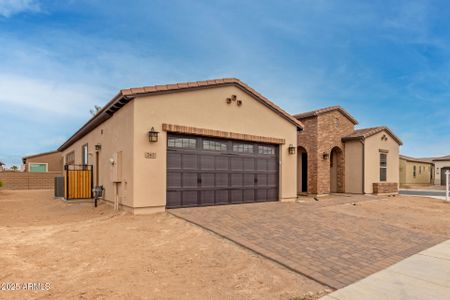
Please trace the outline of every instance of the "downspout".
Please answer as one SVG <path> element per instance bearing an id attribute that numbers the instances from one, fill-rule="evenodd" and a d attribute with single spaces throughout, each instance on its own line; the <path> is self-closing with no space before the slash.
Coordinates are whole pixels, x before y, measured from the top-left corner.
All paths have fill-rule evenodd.
<path id="1" fill-rule="evenodd" d="M 362 138 L 360 140 L 362 147 L 362 194 L 365 194 L 365 140 L 366 139 Z"/>

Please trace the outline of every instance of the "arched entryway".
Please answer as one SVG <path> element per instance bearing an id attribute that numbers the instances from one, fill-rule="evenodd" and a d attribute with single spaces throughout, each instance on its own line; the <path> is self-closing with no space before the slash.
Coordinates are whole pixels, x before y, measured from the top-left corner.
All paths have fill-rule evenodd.
<path id="1" fill-rule="evenodd" d="M 297 169 L 298 181 L 297 186 L 297 190 L 299 194 L 304 193 L 308 193 L 308 155 L 306 149 L 302 147 L 298 147 L 298 158 L 297 160 L 298 164 Z"/>
<path id="2" fill-rule="evenodd" d="M 330 192 L 333 193 L 344 192 L 344 161 L 343 152 L 340 148 L 336 146 L 331 150 L 330 155 Z"/>

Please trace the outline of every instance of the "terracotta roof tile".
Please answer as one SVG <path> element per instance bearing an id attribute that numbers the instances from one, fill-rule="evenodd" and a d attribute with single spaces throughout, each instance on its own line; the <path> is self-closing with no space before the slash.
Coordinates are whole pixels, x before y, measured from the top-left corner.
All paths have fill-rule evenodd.
<path id="1" fill-rule="evenodd" d="M 437 157 L 432 160 L 434 161 L 450 161 L 450 155 L 446 155 L 448 156 Z"/>
<path id="2" fill-rule="evenodd" d="M 357 125 L 359 123 L 358 122 L 353 116 L 340 106 L 330 106 L 332 107 L 327 107 L 311 111 L 298 114 L 294 115 L 295 118 L 300 120 L 303 119 L 313 117 L 329 112 L 335 111 L 339 111 L 340 112 L 350 120 L 353 124 Z"/>
<path id="3" fill-rule="evenodd" d="M 417 162 L 422 163 L 433 164 L 431 160 L 429 160 L 417 158 L 412 157 L 404 155 L 400 155 L 400 158 L 411 162 Z"/>
<path id="4" fill-rule="evenodd" d="M 395 140 L 401 145 L 403 144 L 401 140 L 387 127 L 383 126 L 376 126 L 378 127 L 364 128 L 355 130 L 354 132 L 342 138 L 343 141 L 345 141 L 357 139 L 365 139 L 376 134 L 380 132 L 385 131 Z"/>

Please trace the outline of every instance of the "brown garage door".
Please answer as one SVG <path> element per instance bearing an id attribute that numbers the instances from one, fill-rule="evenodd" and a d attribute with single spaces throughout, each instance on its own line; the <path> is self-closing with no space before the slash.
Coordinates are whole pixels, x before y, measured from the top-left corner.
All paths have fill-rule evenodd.
<path id="1" fill-rule="evenodd" d="M 272 201 L 276 201 L 278 197 L 278 146 L 276 145 L 201 137 L 169 134 L 168 139 L 167 168 L 167 208 L 225 204 Z"/>

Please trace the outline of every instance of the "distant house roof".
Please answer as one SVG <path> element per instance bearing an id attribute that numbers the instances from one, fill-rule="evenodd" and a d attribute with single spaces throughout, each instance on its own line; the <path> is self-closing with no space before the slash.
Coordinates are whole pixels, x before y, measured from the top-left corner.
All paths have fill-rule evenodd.
<path id="1" fill-rule="evenodd" d="M 418 158 L 414 158 L 409 156 L 404 155 L 400 155 L 400 158 L 410 162 L 415 162 L 422 163 L 433 164 L 431 160 L 427 160 Z"/>
<path id="2" fill-rule="evenodd" d="M 26 163 L 26 160 L 32 158 L 38 157 L 41 156 L 48 155 L 60 152 L 56 150 L 56 151 L 45 152 L 31 155 L 23 157 L 22 158 L 23 163 Z"/>
<path id="3" fill-rule="evenodd" d="M 338 111 L 341 113 L 351 121 L 354 125 L 358 125 L 358 121 L 350 114 L 344 109 L 340 106 L 330 106 L 332 107 L 327 107 L 307 112 L 301 113 L 294 115 L 295 118 L 300 120 L 317 116 L 326 113 L 334 111 Z"/>
<path id="4" fill-rule="evenodd" d="M 344 142 L 346 141 L 360 139 L 365 139 L 376 134 L 380 132 L 385 131 L 400 145 L 402 145 L 403 144 L 401 140 L 387 127 L 383 126 L 379 126 L 377 127 L 365 128 L 356 130 L 352 133 L 342 138 Z"/>
<path id="5" fill-rule="evenodd" d="M 446 155 L 448 156 L 437 157 L 431 160 L 436 161 L 450 161 L 450 155 Z"/>
<path id="6" fill-rule="evenodd" d="M 120 90 L 118 94 L 109 101 L 105 106 L 62 145 L 57 150 L 62 151 L 66 149 L 71 145 L 112 116 L 118 110 L 136 97 L 178 92 L 200 89 L 227 86 L 235 86 L 239 88 L 256 99 L 261 103 L 291 123 L 299 128 L 303 128 L 303 124 L 298 120 L 258 92 L 236 78 L 223 78 L 210 80 L 189 82 L 161 85 L 147 86 Z"/>
<path id="7" fill-rule="evenodd" d="M 7 165 L 1 161 L 0 162 L 0 166 L 2 166 Z"/>

